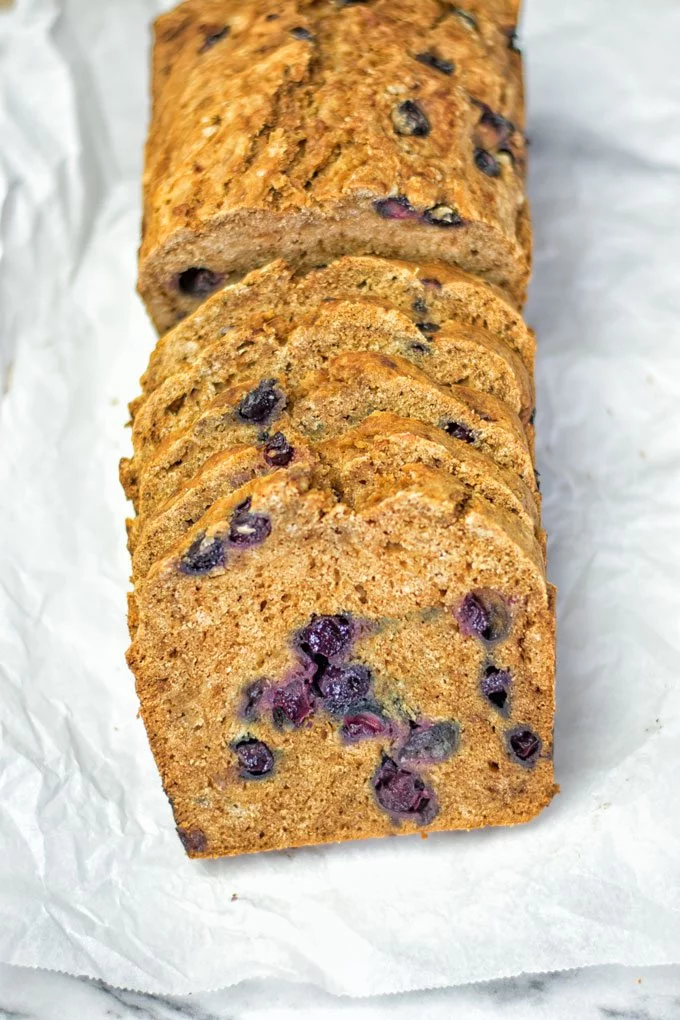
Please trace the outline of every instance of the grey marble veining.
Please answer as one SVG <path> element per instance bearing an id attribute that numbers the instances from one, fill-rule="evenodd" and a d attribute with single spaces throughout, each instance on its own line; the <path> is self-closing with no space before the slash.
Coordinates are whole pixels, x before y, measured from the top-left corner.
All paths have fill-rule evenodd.
<path id="1" fill-rule="evenodd" d="M 299 986 L 276 982 L 249 982 L 232 989 L 177 998 L 145 995 L 59 974 L 0 966 L 0 1020 L 266 1020 L 334 1020 L 347 1017 L 359 1020 L 410 1020 L 427 1016 L 427 1020 L 595 1020 L 680 1020 L 680 966 L 651 968 L 594 967 L 586 970 L 524 976 L 510 979 L 441 990 L 370 999 L 337 998 L 309 986 Z"/>

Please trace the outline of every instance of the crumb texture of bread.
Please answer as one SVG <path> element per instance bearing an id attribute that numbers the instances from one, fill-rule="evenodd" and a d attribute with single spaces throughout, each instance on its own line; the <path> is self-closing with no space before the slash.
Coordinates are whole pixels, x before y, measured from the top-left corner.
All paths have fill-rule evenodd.
<path id="1" fill-rule="evenodd" d="M 160 333 L 168 329 L 220 285 L 280 256 L 307 268 L 344 254 L 370 254 L 459 265 L 503 287 L 517 303 L 523 302 L 530 263 L 524 190 L 525 140 L 522 128 L 522 67 L 508 39 L 516 14 L 513 3 L 480 4 L 469 14 L 441 0 L 373 0 L 353 4 L 335 0 L 281 0 L 272 19 L 269 0 L 189 0 L 156 21 L 152 79 L 153 103 L 144 174 L 144 226 L 140 257 L 139 290 Z"/>
<path id="2" fill-rule="evenodd" d="M 133 583 L 128 597 L 129 665 L 135 677 L 141 715 L 186 855 L 209 858 L 367 838 L 525 823 L 536 817 L 557 793 L 553 768 L 555 592 L 546 579 L 546 544 L 534 458 L 535 336 L 520 314 L 531 264 L 531 228 L 524 188 L 526 164 L 522 62 L 514 41 L 519 0 L 232 0 L 188 0 L 156 20 L 152 76 L 153 106 L 146 151 L 139 289 L 160 335 L 130 406 L 132 454 L 120 464 L 120 479 L 136 515 L 126 522 Z"/>
<path id="3" fill-rule="evenodd" d="M 414 465 L 390 479 L 377 478 L 370 492 L 334 494 L 304 473 L 281 472 L 255 481 L 217 502 L 168 555 L 156 563 L 137 588 L 137 626 L 128 658 L 137 680 L 145 725 L 185 847 L 191 856 L 216 856 L 353 838 L 521 822 L 533 817 L 553 796 L 552 741 L 553 616 L 540 551 L 506 516 L 438 469 Z"/>

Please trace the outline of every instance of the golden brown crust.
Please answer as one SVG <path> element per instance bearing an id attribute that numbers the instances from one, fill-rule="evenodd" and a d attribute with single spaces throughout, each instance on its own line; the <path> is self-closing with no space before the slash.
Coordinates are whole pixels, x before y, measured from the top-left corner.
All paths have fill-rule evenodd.
<path id="1" fill-rule="evenodd" d="M 522 225 L 525 140 L 513 122 L 520 119 L 521 83 L 516 57 L 507 45 L 507 4 L 479 10 L 474 31 L 441 0 L 378 0 L 352 5 L 306 0 L 283 0 L 273 21 L 268 0 L 190 0 L 157 21 L 153 74 L 154 99 L 144 181 L 144 230 L 140 258 L 140 291 L 159 330 L 166 330 L 205 296 L 208 277 L 180 276 L 190 270 L 209 269 L 211 282 L 238 276 L 279 256 L 308 267 L 345 253 L 373 254 L 458 264 L 504 287 L 521 303 L 529 271 L 529 254 Z M 424 55 L 457 65 L 450 74 L 417 57 Z M 489 154 L 486 171 L 479 168 L 478 150 Z M 380 205 L 396 197 L 401 205 Z"/>
<path id="2" fill-rule="evenodd" d="M 440 469 L 456 478 L 459 484 L 469 489 L 492 505 L 517 518 L 521 529 L 540 538 L 539 515 L 535 495 L 515 473 L 503 469 L 473 446 L 452 439 L 442 430 L 412 418 L 403 418 L 388 412 L 374 412 L 359 425 L 337 437 L 318 444 L 316 450 L 321 461 L 327 468 L 327 476 L 334 490 L 350 493 L 365 492 L 373 475 L 388 478 L 409 463 L 420 463 Z"/>

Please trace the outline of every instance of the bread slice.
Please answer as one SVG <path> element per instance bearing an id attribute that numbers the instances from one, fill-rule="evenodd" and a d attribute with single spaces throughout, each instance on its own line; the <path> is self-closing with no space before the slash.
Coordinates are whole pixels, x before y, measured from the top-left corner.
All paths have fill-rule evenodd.
<path id="1" fill-rule="evenodd" d="M 433 323 L 423 323 L 419 329 L 401 313 L 369 302 L 332 301 L 323 304 L 288 332 L 277 329 L 273 321 L 266 325 L 235 328 L 211 344 L 202 348 L 191 363 L 165 380 L 138 408 L 133 421 L 132 438 L 136 457 L 143 460 L 164 437 L 186 424 L 216 395 L 252 373 L 277 378 L 286 393 L 294 389 L 304 377 L 340 355 L 370 351 L 400 356 L 423 370 L 432 380 L 443 385 L 464 385 L 500 399 L 528 425 L 534 402 L 531 380 L 519 357 L 501 343 L 482 331 L 463 326 L 440 329 Z"/>
<path id="2" fill-rule="evenodd" d="M 168 552 L 193 525 L 197 523 L 215 502 L 254 479 L 282 468 L 297 470 L 301 462 L 318 465 L 318 455 L 315 448 L 303 437 L 294 435 L 289 427 L 285 432 L 279 431 L 270 433 L 267 440 L 254 445 L 241 445 L 231 446 L 215 454 L 170 497 L 153 512 L 143 517 L 138 516 L 128 521 L 128 547 L 132 557 L 133 578 L 144 577 L 155 561 Z"/>
<path id="3" fill-rule="evenodd" d="M 348 3 L 343 0 L 282 0 L 273 13 L 269 0 L 188 0 L 156 22 L 153 68 L 153 110 L 146 152 L 143 234 L 140 256 L 139 290 L 160 332 L 171 327 L 217 287 L 278 256 L 307 268 L 343 254 L 368 254 L 454 263 L 503 287 L 521 304 L 531 266 L 524 191 L 525 139 L 516 122 L 521 116 L 521 74 L 506 31 L 518 4 L 494 4 L 483 17 L 487 39 L 454 9 L 434 0 L 373 0 L 369 3 Z"/>
<path id="4" fill-rule="evenodd" d="M 216 501 L 255 478 L 279 469 L 298 470 L 302 464 L 307 472 L 314 464 L 326 483 L 335 491 L 360 494 L 370 490 L 375 476 L 390 477 L 407 465 L 417 463 L 436 468 L 452 475 L 463 486 L 515 518 L 518 530 L 544 544 L 536 503 L 530 491 L 514 474 L 498 467 L 489 457 L 470 446 L 450 438 L 441 429 L 388 413 L 377 412 L 338 438 L 312 445 L 300 437 L 277 433 L 268 446 L 237 446 L 215 455 L 170 499 L 151 515 L 130 522 L 129 539 L 134 578 L 144 577 L 155 561 L 167 553 Z"/>
<path id="5" fill-rule="evenodd" d="M 404 359 L 371 353 L 341 355 L 319 371 L 310 374 L 297 389 L 287 393 L 276 379 L 252 379 L 219 393 L 204 410 L 192 408 L 190 420 L 164 438 L 159 445 L 121 464 L 121 482 L 140 515 L 150 514 L 201 468 L 208 458 L 231 445 L 252 445 L 266 440 L 271 433 L 292 428 L 315 442 L 339 435 L 376 411 L 388 411 L 438 426 L 453 438 L 470 444 L 491 456 L 500 466 L 516 473 L 535 494 L 537 489 L 530 446 L 523 425 L 500 400 L 459 386 L 441 387 Z"/>
<path id="6" fill-rule="evenodd" d="M 545 552 L 545 536 L 540 526 L 540 517 L 536 496 L 514 472 L 500 467 L 490 456 L 470 445 L 451 438 L 441 429 L 414 419 L 401 417 L 389 412 L 374 412 L 357 426 L 337 437 L 318 444 L 315 448 L 326 472 L 326 477 L 334 491 L 345 493 L 347 499 L 354 499 L 356 494 L 371 490 L 375 477 L 390 478 L 407 466 L 415 463 L 438 469 L 455 478 L 458 483 L 514 519 L 516 528 L 539 543 Z"/>
<path id="7" fill-rule="evenodd" d="M 136 678 L 143 720 L 185 850 L 191 857 L 213 857 L 342 840 L 519 823 L 534 817 L 554 795 L 552 756 L 554 642 L 552 594 L 545 581 L 540 548 L 517 530 L 514 521 L 441 471 L 413 464 L 404 477 L 389 478 L 362 496 L 318 487 L 301 473 L 283 471 L 256 480 L 214 504 L 198 525 L 140 581 L 136 593 L 137 629 L 127 658 Z"/>
<path id="8" fill-rule="evenodd" d="M 391 411 L 401 416 L 437 426 L 450 436 L 486 453 L 501 467 L 516 474 L 536 495 L 537 489 L 532 454 L 533 429 L 529 429 L 529 437 L 518 418 L 501 401 L 463 386 L 437 386 L 422 372 L 403 358 L 372 353 L 359 353 L 338 356 L 320 370 L 307 376 L 295 392 L 291 412 L 297 428 L 304 434 L 317 441 L 338 436 L 376 411 Z"/>
<path id="9" fill-rule="evenodd" d="M 244 279 L 221 289 L 158 341 L 141 381 L 143 395 L 130 405 L 133 418 L 147 395 L 154 391 L 168 377 L 195 360 L 201 350 L 239 327 L 258 328 L 272 321 L 283 329 L 317 308 L 321 302 L 370 300 L 402 313 L 417 325 L 437 326 L 439 330 L 452 332 L 456 325 L 484 331 L 519 355 L 532 376 L 535 356 L 535 338 L 517 311 L 498 289 L 454 267 L 413 263 L 367 256 L 346 256 L 323 267 L 296 274 L 284 260 L 277 260 L 248 274 Z"/>

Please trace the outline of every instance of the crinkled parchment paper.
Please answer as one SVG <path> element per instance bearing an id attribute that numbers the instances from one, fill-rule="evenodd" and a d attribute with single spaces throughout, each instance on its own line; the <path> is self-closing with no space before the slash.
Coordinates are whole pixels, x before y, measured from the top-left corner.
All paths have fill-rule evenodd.
<path id="1" fill-rule="evenodd" d="M 606 962 L 640 965 L 680 961 L 680 81 L 677 64 L 680 12 L 677 0 L 616 4 L 608 0 L 528 0 L 523 35 L 529 74 L 532 197 L 536 235 L 536 268 L 528 314 L 538 333 L 539 453 L 550 542 L 550 573 L 560 590 L 559 690 L 555 761 L 563 793 L 535 823 L 510 831 L 486 831 L 303 850 L 209 863 L 184 858 L 146 741 L 124 656 L 127 558 L 116 460 L 127 450 L 126 408 L 153 341 L 152 331 L 134 291 L 141 151 L 146 115 L 148 22 L 164 6 L 151 0 L 24 0 L 0 14 L 0 323 L 3 381 L 0 435 L 0 960 L 59 969 L 149 991 L 182 993 L 264 976 L 306 981 L 350 995 L 397 991 Z"/>

